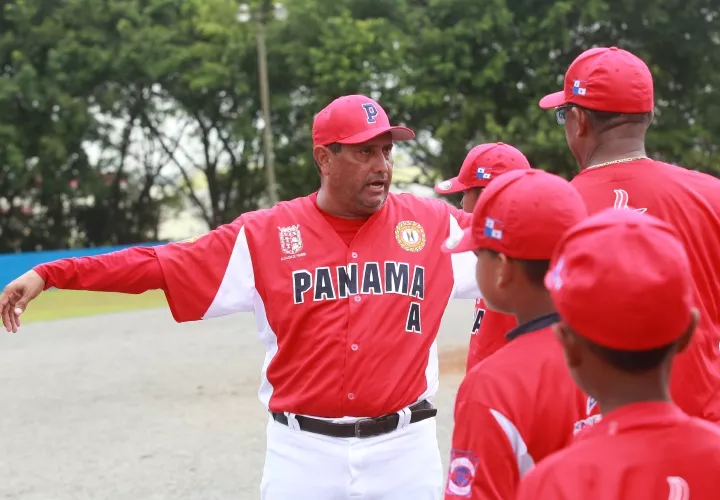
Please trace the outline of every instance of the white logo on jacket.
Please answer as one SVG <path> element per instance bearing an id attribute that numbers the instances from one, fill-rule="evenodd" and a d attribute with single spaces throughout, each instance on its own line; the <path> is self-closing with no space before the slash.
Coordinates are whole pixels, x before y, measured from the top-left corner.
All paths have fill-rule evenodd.
<path id="1" fill-rule="evenodd" d="M 690 500 L 690 490 L 689 485 L 685 479 L 681 477 L 677 476 L 667 476 L 666 479 L 668 483 L 669 487 L 669 493 L 668 500 Z"/>
<path id="2" fill-rule="evenodd" d="M 645 213 L 648 208 L 641 208 L 633 209 L 628 206 L 629 196 L 626 190 L 620 189 L 614 190 L 615 195 L 615 199 L 613 208 L 616 210 L 634 210 L 640 213 Z"/>
<path id="3" fill-rule="evenodd" d="M 298 257 L 303 255 L 298 255 L 303 248 L 302 237 L 300 231 L 300 224 L 283 227 L 278 227 L 279 231 L 280 246 L 283 253 L 290 257 L 283 257 L 283 259 Z"/>

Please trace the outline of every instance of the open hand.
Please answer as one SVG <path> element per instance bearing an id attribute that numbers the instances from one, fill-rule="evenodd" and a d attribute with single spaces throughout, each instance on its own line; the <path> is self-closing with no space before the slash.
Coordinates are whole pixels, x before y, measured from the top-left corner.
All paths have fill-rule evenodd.
<path id="1" fill-rule="evenodd" d="M 2 318 L 2 322 L 7 332 L 11 332 L 16 333 L 20 325 L 20 317 L 27 307 L 28 303 L 36 297 L 44 290 L 45 282 L 41 276 L 33 270 L 27 272 L 6 286 L 0 297 L 0 314 Z"/>

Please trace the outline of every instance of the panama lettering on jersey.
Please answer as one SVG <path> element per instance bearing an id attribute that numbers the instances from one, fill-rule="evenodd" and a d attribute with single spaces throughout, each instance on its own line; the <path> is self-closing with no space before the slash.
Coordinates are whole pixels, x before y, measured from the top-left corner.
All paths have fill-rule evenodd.
<path id="1" fill-rule="evenodd" d="M 352 263 L 348 265 L 336 267 L 334 271 L 329 267 L 319 267 L 312 271 L 304 269 L 293 271 L 293 300 L 295 304 L 303 304 L 308 294 L 316 301 L 345 299 L 360 294 L 366 295 L 401 294 L 418 300 L 409 303 L 406 326 L 408 332 L 421 333 L 421 302 L 424 298 L 425 290 L 424 268 L 418 265 L 412 266 L 404 262 L 365 262 L 361 273 L 357 264 Z"/>
<path id="2" fill-rule="evenodd" d="M 316 206 L 314 195 L 278 204 L 271 209 L 247 213 L 192 243 L 163 248 L 158 254 L 168 285 L 166 294 L 175 318 L 182 321 L 209 318 L 241 311 L 254 311 L 259 335 L 266 348 L 259 398 L 270 410 L 328 418 L 378 416 L 396 411 L 435 394 L 438 386 L 437 333 L 446 305 L 451 298 L 475 298 L 480 295 L 474 277 L 475 257 L 471 252 L 449 255 L 441 251 L 441 241 L 467 227 L 471 217 L 440 200 L 390 194 L 383 208 L 365 222 L 349 245 L 338 235 Z M 187 269 L 202 269 L 189 277 Z"/>

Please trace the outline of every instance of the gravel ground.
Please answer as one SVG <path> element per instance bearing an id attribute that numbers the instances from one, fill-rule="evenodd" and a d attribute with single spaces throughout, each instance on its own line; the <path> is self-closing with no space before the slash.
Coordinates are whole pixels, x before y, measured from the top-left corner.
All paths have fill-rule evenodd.
<path id="1" fill-rule="evenodd" d="M 177 325 L 166 310 L 160 309 L 24 325 L 18 335 L 0 334 L 0 499 L 27 500 L 166 500 L 257 500 L 264 456 L 267 415 L 256 395 L 264 352 L 255 332 L 253 315 L 236 315 L 204 322 Z M 446 312 L 440 332 L 441 386 L 436 401 L 439 408 L 439 437 L 446 466 L 452 422 L 452 405 L 463 372 L 473 301 L 453 301 Z"/>

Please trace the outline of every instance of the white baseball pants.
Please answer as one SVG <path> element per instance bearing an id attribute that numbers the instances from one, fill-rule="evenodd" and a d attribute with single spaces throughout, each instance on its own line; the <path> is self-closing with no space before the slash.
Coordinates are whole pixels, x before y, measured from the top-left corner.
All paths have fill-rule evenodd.
<path id="1" fill-rule="evenodd" d="M 440 500 L 443 490 L 443 471 L 436 433 L 436 418 L 431 418 L 413 424 L 385 435 L 367 438 L 335 438 L 292 429 L 285 425 L 275 422 L 271 416 L 267 430 L 267 451 L 261 486 L 261 500 Z"/>

